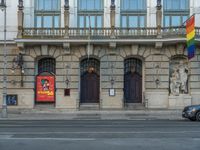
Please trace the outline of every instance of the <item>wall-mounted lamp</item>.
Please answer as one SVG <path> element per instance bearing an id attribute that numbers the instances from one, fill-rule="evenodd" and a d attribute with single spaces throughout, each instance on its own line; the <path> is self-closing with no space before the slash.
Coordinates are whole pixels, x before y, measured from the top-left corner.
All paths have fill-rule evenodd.
<path id="1" fill-rule="evenodd" d="M 157 78 L 155 81 L 155 82 L 157 85 L 160 84 L 160 80 Z"/>
<path id="2" fill-rule="evenodd" d="M 156 77 L 155 81 L 156 85 L 159 85 L 160 83 L 159 77 L 159 73 L 160 65 L 159 64 L 155 64 L 154 67 L 156 70 Z"/>
<path id="3" fill-rule="evenodd" d="M 15 73 L 15 69 L 19 68 L 20 69 L 21 77 L 21 87 L 23 87 L 23 77 L 25 72 L 24 69 L 24 62 L 23 55 L 24 54 L 20 53 L 15 57 L 14 56 L 12 68 L 11 72 L 14 74 Z"/>
<path id="4" fill-rule="evenodd" d="M 111 84 L 111 88 L 113 88 L 114 83 L 115 85 L 115 80 L 112 76 L 110 80 Z"/>
<path id="5" fill-rule="evenodd" d="M 66 64 L 66 76 L 65 83 L 67 88 L 69 88 L 70 82 L 70 72 L 69 74 L 70 70 L 70 65 Z"/>

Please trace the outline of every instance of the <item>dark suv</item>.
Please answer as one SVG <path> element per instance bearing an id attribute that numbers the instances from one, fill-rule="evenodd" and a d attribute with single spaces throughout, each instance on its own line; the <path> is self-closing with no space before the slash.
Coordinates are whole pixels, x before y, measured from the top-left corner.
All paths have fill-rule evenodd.
<path id="1" fill-rule="evenodd" d="M 185 107 L 182 113 L 182 117 L 190 119 L 192 121 L 197 121 L 195 120 L 200 121 L 200 105 L 193 105 Z"/>

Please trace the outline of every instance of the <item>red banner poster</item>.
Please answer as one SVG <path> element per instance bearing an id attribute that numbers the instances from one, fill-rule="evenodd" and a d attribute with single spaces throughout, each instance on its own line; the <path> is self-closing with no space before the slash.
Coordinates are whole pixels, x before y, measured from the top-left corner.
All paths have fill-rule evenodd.
<path id="1" fill-rule="evenodd" d="M 53 76 L 37 76 L 36 81 L 36 101 L 39 102 L 54 102 L 55 100 L 55 77 Z"/>

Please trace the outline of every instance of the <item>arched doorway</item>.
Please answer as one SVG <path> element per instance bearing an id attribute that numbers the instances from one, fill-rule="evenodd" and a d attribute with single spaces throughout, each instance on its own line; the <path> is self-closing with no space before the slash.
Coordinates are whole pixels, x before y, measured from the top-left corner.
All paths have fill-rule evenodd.
<path id="1" fill-rule="evenodd" d="M 138 59 L 134 58 L 129 58 L 124 61 L 124 95 L 125 103 L 142 103 L 142 61 Z"/>
<path id="2" fill-rule="evenodd" d="M 91 58 L 89 59 L 85 59 L 81 61 L 81 85 L 80 102 L 83 103 L 99 103 L 99 99 L 100 85 L 100 79 L 99 72 L 100 63 L 97 59 Z"/>
<path id="3" fill-rule="evenodd" d="M 37 73 L 38 71 L 36 78 L 36 87 L 35 102 L 38 103 L 55 103 L 55 68 L 55 59 L 53 58 L 46 57 L 39 60 L 38 61 L 38 68 Z"/>

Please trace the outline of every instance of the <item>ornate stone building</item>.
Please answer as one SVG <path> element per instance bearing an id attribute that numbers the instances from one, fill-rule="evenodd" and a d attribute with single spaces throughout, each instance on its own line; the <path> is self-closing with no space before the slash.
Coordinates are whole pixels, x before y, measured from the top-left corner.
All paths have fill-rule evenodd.
<path id="1" fill-rule="evenodd" d="M 197 0 L 164 0 L 160 1 L 154 0 L 23 0 L 15 1 L 7 0 L 7 45 L 6 49 L 7 53 L 7 94 L 11 96 L 11 100 L 8 100 L 8 109 L 15 108 L 21 109 L 34 108 L 42 104 L 48 107 L 52 104 L 57 109 L 86 109 L 90 107 L 100 109 L 134 109 L 138 107 L 149 108 L 174 109 L 182 109 L 185 105 L 196 104 L 200 104 L 200 51 L 199 47 L 200 33 L 200 5 Z M 195 57 L 190 60 L 187 59 L 186 36 L 185 26 L 181 24 L 194 13 L 196 20 L 196 50 Z M 3 67 L 3 22 L 0 25 L 0 76 L 1 80 L 0 85 L 0 107 L 2 107 Z M 3 21 L 4 14 L 0 12 L 0 17 Z"/>

